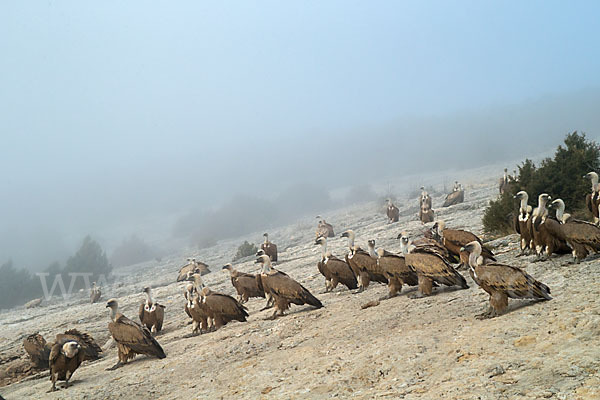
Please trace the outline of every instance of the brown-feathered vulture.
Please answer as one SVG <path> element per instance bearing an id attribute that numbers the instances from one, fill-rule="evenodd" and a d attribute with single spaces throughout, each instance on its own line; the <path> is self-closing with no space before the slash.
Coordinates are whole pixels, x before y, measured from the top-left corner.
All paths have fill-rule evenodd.
<path id="1" fill-rule="evenodd" d="M 323 307 L 322 303 L 305 288 L 299 283 L 287 275 L 273 269 L 272 270 L 270 258 L 266 255 L 262 255 L 257 258 L 256 263 L 262 264 L 261 278 L 263 287 L 271 294 L 274 300 L 275 307 L 275 311 L 270 319 L 274 319 L 279 315 L 283 315 L 286 310 L 290 307 L 290 304 L 302 305 L 307 304 L 317 308 Z"/>
<path id="2" fill-rule="evenodd" d="M 538 201 L 539 205 L 533 212 L 533 216 L 531 222 L 534 244 L 536 245 L 536 252 L 538 256 L 538 260 L 547 260 L 554 254 L 567 254 L 572 252 L 564 239 L 560 234 L 559 221 L 555 218 L 549 216 L 546 207 L 547 202 L 552 198 L 547 194 L 544 193 L 539 195 Z"/>
<path id="3" fill-rule="evenodd" d="M 268 237 L 268 233 L 264 233 L 263 235 L 265 238 L 264 242 L 261 244 L 261 248 L 264 252 L 264 253 L 270 257 L 272 262 L 277 262 L 278 256 L 278 252 L 276 244 L 273 243 L 269 241 Z"/>
<path id="4" fill-rule="evenodd" d="M 192 320 L 192 334 L 198 334 L 208 332 L 209 328 L 208 314 L 202 307 L 200 302 L 201 298 L 200 291 L 202 287 L 196 287 L 195 284 L 189 284 L 186 288 L 186 302 L 185 311 Z M 190 272 L 188 279 L 194 280 Z"/>
<path id="5" fill-rule="evenodd" d="M 321 245 L 322 249 L 321 258 L 317 264 L 318 270 L 325 278 L 326 292 L 333 291 L 337 286 L 339 282 L 344 285 L 349 289 L 357 289 L 357 278 L 347 262 L 336 257 L 327 251 L 327 239 L 324 237 L 320 237 L 315 240 L 315 245 Z"/>
<path id="6" fill-rule="evenodd" d="M 519 268 L 513 266 L 492 262 L 485 262 L 481 254 L 481 246 L 479 242 L 475 241 L 468 244 L 463 248 L 465 252 L 469 252 L 469 261 L 470 273 L 474 281 L 485 291 L 490 295 L 490 309 L 477 317 L 480 318 L 488 318 L 498 316 L 505 312 L 508 305 L 508 298 L 519 299 L 551 300 L 549 287 L 533 278 L 524 271 Z"/>
<path id="7" fill-rule="evenodd" d="M 429 249 L 436 252 L 441 254 L 445 258 L 450 260 L 451 256 L 448 250 L 440 243 L 436 240 L 431 237 L 424 237 L 416 239 L 414 241 L 410 239 L 408 234 L 405 230 L 396 237 L 400 240 L 400 245 L 401 253 L 405 254 L 409 253 L 412 248 L 418 247 L 422 249 Z M 427 229 L 426 233 L 431 233 L 431 231 Z"/>
<path id="8" fill-rule="evenodd" d="M 318 226 L 316 232 L 316 237 L 327 237 L 325 238 L 333 237 L 335 236 L 334 231 L 332 225 L 326 222 L 320 215 L 315 218 L 319 219 Z"/>
<path id="9" fill-rule="evenodd" d="M 223 293 L 214 292 L 204 285 L 200 274 L 193 274 L 192 278 L 195 283 L 196 288 L 200 294 L 200 298 L 196 297 L 195 305 L 197 304 L 204 313 L 208 316 L 210 330 L 216 330 L 234 320 L 241 322 L 246 322 L 246 318 L 249 316 L 245 307 L 232 297 Z"/>
<path id="10" fill-rule="evenodd" d="M 391 200 L 392 199 L 387 199 L 387 208 L 386 212 L 388 220 L 388 223 L 398 222 L 399 220 L 400 213 L 399 208 L 394 205 Z"/>
<path id="11" fill-rule="evenodd" d="M 96 284 L 96 282 L 93 282 L 90 294 L 90 301 L 92 304 L 98 302 L 101 298 L 101 289 Z"/>
<path id="12" fill-rule="evenodd" d="M 177 279 L 177 282 L 186 281 L 188 276 L 188 272 L 195 273 L 202 275 L 208 274 L 210 271 L 207 264 L 198 261 L 194 258 L 187 258 L 187 264 L 182 267 L 179 271 Z"/>
<path id="13" fill-rule="evenodd" d="M 585 178 L 589 178 L 591 181 L 591 193 L 586 194 L 586 204 L 593 217 L 594 224 L 598 224 L 600 221 L 599 215 L 600 197 L 600 192 L 599 177 L 597 173 L 592 171 L 583 176 Z"/>
<path id="14" fill-rule="evenodd" d="M 372 248 L 373 253 L 372 255 L 366 252 L 359 247 L 354 245 L 355 239 L 355 233 L 351 230 L 347 230 L 340 236 L 347 238 L 350 251 L 346 256 L 346 261 L 356 275 L 359 279 L 359 293 L 368 288 L 371 281 L 379 282 L 384 284 L 388 284 L 388 280 L 383 271 L 377 264 L 377 256 L 374 252 L 374 248 Z"/>
<path id="15" fill-rule="evenodd" d="M 520 200 L 520 205 L 518 214 L 515 218 L 514 224 L 515 230 L 520 236 L 520 246 L 521 252 L 516 256 L 518 257 L 530 253 L 533 247 L 532 242 L 533 238 L 531 228 L 530 220 L 532 216 L 532 207 L 527 204 L 529 197 L 526 191 L 519 191 L 513 198 Z"/>
<path id="16" fill-rule="evenodd" d="M 476 235 L 468 231 L 453 229 L 446 229 L 445 221 L 441 220 L 435 223 L 431 229 L 434 238 L 440 242 L 449 252 L 453 256 L 459 260 L 461 266 L 467 266 L 468 260 L 468 256 L 464 254 L 461 255 L 460 249 L 469 242 L 474 241 L 482 242 Z M 483 246 L 483 256 L 488 259 L 495 261 L 494 255 L 492 251 Z"/>
<path id="17" fill-rule="evenodd" d="M 258 275 L 236 271 L 231 264 L 227 264 L 221 269 L 229 271 L 232 284 L 238 294 L 238 301 L 242 304 L 247 302 L 249 298 L 256 297 L 266 298 L 260 277 Z"/>
<path id="18" fill-rule="evenodd" d="M 425 208 L 430 209 L 432 209 L 432 201 L 431 197 L 425 189 L 423 185 L 421 188 L 421 194 L 419 200 L 419 207 L 421 210 L 425 204 Z"/>
<path id="19" fill-rule="evenodd" d="M 184 307 L 184 310 L 188 316 L 191 320 L 188 324 L 193 322 L 193 317 L 190 310 L 193 304 L 193 300 L 196 293 L 194 285 L 190 283 L 186 287 L 184 291 L 184 297 L 186 301 L 186 303 Z"/>
<path id="20" fill-rule="evenodd" d="M 154 338 L 149 330 L 145 327 L 131 320 L 118 311 L 118 303 L 116 299 L 110 299 L 107 303 L 106 307 L 111 309 L 110 317 L 111 321 L 108 326 L 108 328 L 118 348 L 118 362 L 107 370 L 113 370 L 125 364 L 137 354 L 143 354 L 156 357 L 163 360 L 166 356 L 160 344 Z"/>
<path id="21" fill-rule="evenodd" d="M 427 203 L 422 203 L 419 210 L 419 217 L 420 221 L 424 224 L 426 223 L 433 222 L 435 218 L 435 214 L 433 210 Z"/>
<path id="22" fill-rule="evenodd" d="M 51 391 L 56 391 L 56 380 L 65 381 L 65 387 L 69 387 L 69 380 L 75 371 L 81 364 L 84 360 L 94 360 L 99 358 L 102 351 L 100 348 L 90 336 L 75 329 L 71 329 L 62 334 L 57 335 L 56 339 L 51 348 L 49 359 L 50 379 L 52 383 Z"/>
<path id="23" fill-rule="evenodd" d="M 545 241 L 541 234 L 539 230 L 539 226 L 545 219 L 548 215 L 548 211 L 546 205 L 550 197 L 548 194 L 543 193 L 538 196 L 538 206 L 533 209 L 531 217 L 528 222 L 528 228 L 531 234 L 532 238 L 533 249 L 538 257 L 538 259 L 541 259 L 543 252 L 545 248 Z"/>
<path id="24" fill-rule="evenodd" d="M 164 319 L 164 312 L 165 306 L 158 303 L 152 298 L 150 287 L 145 287 L 143 292 L 146 296 L 146 301 L 140 305 L 138 314 L 141 323 L 149 329 L 153 333 L 161 332 Z"/>
<path id="25" fill-rule="evenodd" d="M 578 263 L 589 255 L 590 252 L 600 253 L 600 227 L 591 223 L 573 218 L 568 214 L 564 213 L 565 205 L 563 199 L 556 199 L 551 203 L 551 207 L 556 209 L 556 217 L 559 222 L 558 226 L 554 224 L 549 225 L 548 229 L 553 229 L 552 234 L 567 242 L 572 251 L 575 263 Z"/>
<path id="26" fill-rule="evenodd" d="M 441 284 L 448 286 L 459 286 L 464 289 L 468 288 L 466 281 L 462 275 L 454 269 L 447 258 L 438 250 L 433 246 L 413 246 L 409 248 L 409 253 L 405 255 L 405 263 L 418 275 L 418 292 L 412 297 L 416 298 L 431 295 L 434 283 Z"/>
<path id="27" fill-rule="evenodd" d="M 454 205 L 459 204 L 464 202 L 464 190 L 458 181 L 456 181 L 453 188 L 453 191 L 447 195 L 443 204 L 442 207 L 448 207 Z"/>
<path id="28" fill-rule="evenodd" d="M 418 275 L 405 263 L 405 254 L 401 254 L 399 255 L 388 252 L 383 249 L 379 249 L 377 252 L 377 261 L 378 265 L 383 271 L 388 281 L 388 293 L 387 298 L 393 297 L 400 293 L 403 285 L 415 286 L 418 285 Z"/>
<path id="29" fill-rule="evenodd" d="M 49 367 L 49 357 L 52 345 L 51 343 L 47 343 L 43 336 L 36 332 L 36 333 L 27 336 L 23 341 L 23 345 L 25 350 L 29 356 L 32 363 L 35 368 L 40 369 L 45 369 Z"/>

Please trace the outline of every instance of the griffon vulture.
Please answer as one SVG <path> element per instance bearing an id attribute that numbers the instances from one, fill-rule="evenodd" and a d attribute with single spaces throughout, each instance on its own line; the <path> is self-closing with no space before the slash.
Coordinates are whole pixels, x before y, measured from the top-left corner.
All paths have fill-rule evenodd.
<path id="1" fill-rule="evenodd" d="M 187 258 L 188 263 L 181 268 L 178 273 L 177 282 L 186 281 L 188 276 L 188 272 L 195 273 L 202 275 L 208 274 L 210 271 L 207 264 L 198 261 L 194 258 Z"/>
<path id="2" fill-rule="evenodd" d="M 101 298 L 101 289 L 96 284 L 96 282 L 93 282 L 90 294 L 90 301 L 92 304 L 98 302 Z"/>
<path id="3" fill-rule="evenodd" d="M 148 329 L 131 320 L 118 311 L 118 303 L 116 299 L 110 299 L 107 303 L 106 307 L 111 309 L 110 317 L 111 321 L 108 326 L 108 328 L 118 348 L 118 362 L 107 370 L 114 370 L 125 364 L 137 354 L 144 354 L 162 359 L 166 357 L 165 353 L 160 345 L 154 338 Z"/>
<path id="4" fill-rule="evenodd" d="M 586 204 L 593 217 L 594 224 L 598 224 L 600 221 L 599 214 L 600 198 L 600 194 L 599 177 L 597 173 L 592 171 L 583 176 L 585 178 L 589 178 L 591 181 L 591 193 L 586 194 Z"/>
<path id="5" fill-rule="evenodd" d="M 546 207 L 547 202 L 552 198 L 547 194 L 544 193 L 539 195 L 538 201 L 539 203 L 538 207 L 534 210 L 531 224 L 532 228 L 534 242 L 536 246 L 536 252 L 538 256 L 538 260 L 547 260 L 554 254 L 564 254 L 571 253 L 571 250 L 564 239 L 560 236 L 560 224 L 558 220 L 549 216 Z"/>
<path id="6" fill-rule="evenodd" d="M 349 289 L 357 289 L 357 280 L 355 274 L 347 263 L 343 260 L 337 258 L 327 251 L 327 239 L 324 237 L 320 237 L 315 240 L 315 245 L 321 245 L 322 249 L 322 254 L 317 266 L 319 271 L 326 278 L 326 292 L 332 291 L 337 287 L 338 283 L 341 283 Z"/>
<path id="7" fill-rule="evenodd" d="M 399 220 L 400 213 L 398 207 L 397 207 L 392 203 L 391 199 L 387 199 L 387 207 L 386 214 L 387 212 L 388 223 L 398 222 Z"/>
<path id="8" fill-rule="evenodd" d="M 323 218 L 321 216 L 317 216 L 316 218 L 321 220 L 318 221 L 318 226 L 316 232 L 316 237 L 324 237 L 328 238 L 331 237 L 335 237 L 334 231 L 332 225 L 328 223 L 323 219 L 319 218 Z"/>
<path id="9" fill-rule="evenodd" d="M 482 243 L 480 239 L 474 234 L 468 231 L 453 229 L 447 229 L 445 225 L 445 221 L 439 220 L 431 229 L 434 238 L 440 242 L 449 252 L 453 256 L 460 260 L 460 266 L 467 266 L 468 262 L 468 257 L 465 253 L 461 255 L 460 248 L 472 241 L 476 241 Z M 493 252 L 485 247 L 483 247 L 483 256 L 488 259 L 495 261 Z"/>
<path id="10" fill-rule="evenodd" d="M 432 209 L 432 200 L 430 196 L 423 186 L 421 188 L 421 194 L 419 200 L 419 209 L 423 208 L 423 205 L 425 205 L 427 209 Z"/>
<path id="11" fill-rule="evenodd" d="M 192 320 L 192 334 L 197 334 L 207 332 L 209 329 L 209 325 L 208 321 L 209 317 L 207 312 L 202 307 L 200 301 L 200 293 L 201 287 L 197 287 L 190 283 L 186 288 L 186 302 L 185 311 Z M 188 277 L 193 280 L 191 272 Z"/>
<path id="12" fill-rule="evenodd" d="M 247 302 L 250 297 L 260 297 L 265 298 L 265 294 L 262 285 L 260 277 L 257 275 L 238 271 L 233 268 L 231 264 L 227 264 L 221 269 L 229 271 L 231 282 L 238 294 L 238 301 L 242 304 Z"/>
<path id="13" fill-rule="evenodd" d="M 71 329 L 63 334 L 59 334 L 51 348 L 49 358 L 50 378 L 52 382 L 52 391 L 56 391 L 56 381 L 59 380 L 65 381 L 65 387 L 69 387 L 69 380 L 72 376 L 74 372 L 84 360 L 94 360 L 99 358 L 102 351 L 100 348 L 90 336 L 75 329 Z"/>
<path id="14" fill-rule="evenodd" d="M 418 276 L 413 270 L 406 265 L 404 254 L 398 255 L 388 252 L 383 249 L 379 249 L 377 252 L 378 257 L 377 260 L 378 265 L 383 271 L 388 281 L 388 293 L 387 298 L 393 297 L 400 293 L 403 285 L 406 284 L 410 286 L 414 286 L 418 285 Z"/>
<path id="15" fill-rule="evenodd" d="M 532 207 L 527 204 L 529 196 L 526 191 L 520 191 L 513 197 L 520 200 L 520 204 L 518 216 L 515 217 L 514 226 L 516 231 L 520 236 L 520 246 L 521 252 L 516 256 L 518 257 L 524 255 L 532 250 L 532 246 L 533 234 L 532 235 L 530 220 L 532 216 Z"/>
<path id="16" fill-rule="evenodd" d="M 419 217 L 420 221 L 424 224 L 426 223 L 433 222 L 435 218 L 435 216 L 434 212 L 431 208 L 427 203 L 422 203 L 420 208 L 419 211 Z"/>
<path id="17" fill-rule="evenodd" d="M 409 253 L 405 255 L 405 263 L 418 275 L 418 290 L 417 294 L 411 297 L 416 298 L 431 295 L 434 283 L 441 284 L 448 286 L 459 286 L 464 289 L 468 288 L 466 281 L 462 275 L 454 269 L 447 258 L 433 246 L 415 246 L 410 248 Z"/>
<path id="18" fill-rule="evenodd" d="M 464 191 L 458 182 L 457 182 L 452 192 L 447 195 L 443 204 L 442 207 L 448 207 L 454 205 L 459 204 L 464 202 Z"/>
<path id="19" fill-rule="evenodd" d="M 373 256 L 363 250 L 359 247 L 354 245 L 355 237 L 355 233 L 351 230 L 347 230 L 340 236 L 348 239 L 348 244 L 350 249 L 350 253 L 346 255 L 346 261 L 358 278 L 359 276 L 359 293 L 368 288 L 370 281 L 374 281 L 387 284 L 388 280 L 383 271 L 377 264 L 377 256 L 373 248 L 371 249 Z"/>
<path id="20" fill-rule="evenodd" d="M 485 262 L 481 256 L 481 246 L 479 242 L 474 241 L 463 247 L 464 251 L 469 253 L 469 261 L 470 273 L 474 281 L 485 291 L 490 295 L 490 309 L 477 317 L 479 318 L 488 318 L 500 315 L 505 311 L 508 305 L 508 298 L 519 299 L 527 299 L 550 300 L 550 289 L 544 284 L 536 280 L 519 268 L 513 266 L 492 262 Z"/>
<path id="21" fill-rule="evenodd" d="M 255 262 L 262 264 L 261 278 L 263 287 L 272 295 L 276 309 L 271 318 L 274 319 L 279 315 L 283 315 L 286 310 L 293 304 L 299 305 L 308 304 L 314 307 L 319 308 L 323 307 L 322 303 L 300 284 L 289 276 L 278 271 L 272 269 L 269 257 L 265 255 L 260 255 Z"/>
<path id="22" fill-rule="evenodd" d="M 189 283 L 186 287 L 184 291 L 184 297 L 186 301 L 184 308 L 184 310 L 188 316 L 191 320 L 188 324 L 193 322 L 193 317 L 190 311 L 193 305 L 193 302 L 195 294 L 197 293 L 193 284 Z"/>
<path id="23" fill-rule="evenodd" d="M 25 350 L 29 356 L 34 367 L 38 369 L 45 369 L 49 367 L 49 357 L 52 346 L 52 343 L 47 343 L 43 336 L 38 333 L 34 333 L 26 337 L 23 341 L 23 345 Z"/>
<path id="24" fill-rule="evenodd" d="M 552 224 L 547 227 L 552 230 L 552 235 L 557 236 L 561 239 L 565 240 L 572 250 L 574 260 L 577 264 L 583 259 L 587 257 L 590 252 L 600 252 L 600 227 L 591 223 L 573 218 L 568 214 L 564 214 L 565 206 L 564 201 L 560 199 L 556 199 L 551 203 L 551 207 L 556 209 L 556 217 L 559 222 L 558 225 Z"/>
<path id="25" fill-rule="evenodd" d="M 200 299 L 196 298 L 195 302 L 208 317 L 209 321 L 212 321 L 211 329 L 216 330 L 228 323 L 234 320 L 241 322 L 246 322 L 246 318 L 249 316 L 245 307 L 232 297 L 228 295 L 214 292 L 205 286 L 201 278 L 200 274 L 193 274 L 191 277 L 195 283 L 196 287 L 200 294 Z"/>
<path id="26" fill-rule="evenodd" d="M 161 331 L 164 319 L 164 312 L 165 306 L 155 302 L 151 295 L 151 287 L 145 287 L 143 291 L 147 297 L 144 303 L 140 304 L 139 309 L 139 318 L 142 324 L 146 326 L 152 333 L 156 333 Z"/>
<path id="27" fill-rule="evenodd" d="M 277 262 L 278 254 L 277 248 L 276 244 L 273 243 L 269 241 L 268 237 L 268 233 L 264 233 L 263 235 L 265 238 L 264 242 L 261 244 L 261 248 L 264 252 L 264 253 L 270 257 L 272 262 Z"/>
<path id="28" fill-rule="evenodd" d="M 444 258 L 448 259 L 452 258 L 447 248 L 434 239 L 429 237 L 425 237 L 414 240 L 410 240 L 408 233 L 406 231 L 402 231 L 397 237 L 400 241 L 401 254 L 405 254 L 409 253 L 412 248 L 418 247 L 422 249 L 429 249 L 436 252 L 440 253 Z M 429 229 L 426 233 L 432 233 Z"/>

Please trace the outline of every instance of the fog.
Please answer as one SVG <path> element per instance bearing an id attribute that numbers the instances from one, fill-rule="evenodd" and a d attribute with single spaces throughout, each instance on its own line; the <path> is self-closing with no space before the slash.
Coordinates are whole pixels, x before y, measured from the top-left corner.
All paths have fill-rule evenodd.
<path id="1" fill-rule="evenodd" d="M 555 148 L 566 134 L 577 129 L 596 139 L 600 131 L 600 54 L 600 29 L 595 20 L 600 7 L 597 3 L 521 2 L 491 4 L 432 2 L 314 2 L 208 3 L 188 2 L 149 4 L 142 2 L 85 4 L 75 1 L 51 2 L 5 2 L 0 5 L 1 143 L 0 264 L 12 258 L 16 267 L 40 270 L 71 255 L 87 233 L 98 240 L 109 254 L 119 243 L 134 234 L 158 248 L 175 237 L 190 245 L 211 235 L 227 213 L 239 205 L 239 224 L 229 224 L 214 235 L 231 236 L 288 222 L 299 216 L 339 206 L 328 194 L 336 188 L 366 185 L 401 175 L 422 174 L 443 169 L 463 169 L 541 154 Z"/>

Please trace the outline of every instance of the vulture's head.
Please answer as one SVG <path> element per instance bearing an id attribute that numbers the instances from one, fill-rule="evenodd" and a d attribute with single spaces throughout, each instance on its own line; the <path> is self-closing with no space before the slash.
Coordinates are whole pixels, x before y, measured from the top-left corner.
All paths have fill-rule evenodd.
<path id="1" fill-rule="evenodd" d="M 259 255 L 255 262 L 257 264 L 265 264 L 270 262 L 270 258 L 266 255 L 262 254 L 263 255 Z"/>
<path id="2" fill-rule="evenodd" d="M 325 237 L 321 236 L 320 236 L 318 237 L 317 237 L 314 244 L 317 245 L 325 245 L 327 243 L 327 239 Z"/>
<path id="3" fill-rule="evenodd" d="M 551 196 L 545 193 L 543 193 L 538 196 L 538 200 L 539 204 L 546 204 L 550 199 L 551 201 Z"/>
<path id="4" fill-rule="evenodd" d="M 259 257 L 265 255 L 264 251 L 265 250 L 259 249 L 256 254 L 255 256 Z"/>
<path id="5" fill-rule="evenodd" d="M 519 192 L 515 194 L 514 198 L 517 199 L 521 200 L 527 197 L 528 197 L 527 192 L 523 191 L 519 191 Z"/>
<path id="6" fill-rule="evenodd" d="M 481 252 L 481 244 L 477 241 L 473 241 L 460 248 L 460 252 L 464 252 L 480 254 Z"/>
<path id="7" fill-rule="evenodd" d="M 71 341 L 64 343 L 62 347 L 62 352 L 67 358 L 71 358 L 75 357 L 81 348 L 81 346 L 75 341 Z"/>
<path id="8" fill-rule="evenodd" d="M 223 270 L 226 270 L 231 271 L 232 269 L 232 264 L 230 263 L 227 264 L 222 267 Z"/>
<path id="9" fill-rule="evenodd" d="M 565 205 L 565 204 L 563 200 L 561 199 L 554 199 L 550 205 L 550 208 L 555 209 L 561 209 L 561 207 L 564 211 Z"/>
<path id="10" fill-rule="evenodd" d="M 341 235 L 342 238 L 350 238 L 354 237 L 354 232 L 351 230 L 346 230 L 348 231 L 344 231 Z"/>
<path id="11" fill-rule="evenodd" d="M 143 293 L 149 294 L 151 292 L 151 288 L 149 287 L 144 287 L 143 289 Z"/>
<path id="12" fill-rule="evenodd" d="M 408 244 L 409 238 L 408 234 L 406 231 L 402 231 L 397 237 L 397 239 L 401 240 L 402 243 L 407 244 Z"/>
<path id="13" fill-rule="evenodd" d="M 588 172 L 585 176 L 584 174 L 583 178 L 586 178 L 594 180 L 598 180 L 598 174 L 596 172 L 590 171 L 592 172 Z"/>
<path id="14" fill-rule="evenodd" d="M 369 247 L 372 248 L 376 247 L 375 246 L 375 240 L 371 239 L 372 240 L 368 240 L 368 243 L 367 241 Z"/>
<path id="15" fill-rule="evenodd" d="M 116 299 L 113 298 L 108 300 L 106 306 L 107 308 L 116 309 L 118 307 L 118 303 Z"/>

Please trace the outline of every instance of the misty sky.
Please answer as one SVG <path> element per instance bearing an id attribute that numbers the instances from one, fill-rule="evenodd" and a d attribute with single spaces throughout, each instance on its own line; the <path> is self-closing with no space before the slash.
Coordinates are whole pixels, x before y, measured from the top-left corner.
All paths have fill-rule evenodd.
<path id="1" fill-rule="evenodd" d="M 59 258 L 86 234 L 114 227 L 114 242 L 131 233 L 148 218 L 215 206 L 239 192 L 268 196 L 292 183 L 318 181 L 332 187 L 373 179 L 384 174 L 437 169 L 442 161 L 460 167 L 536 154 L 555 147 L 568 131 L 582 130 L 595 139 L 600 133 L 600 24 L 600 3 L 594 1 L 434 2 L 352 2 L 348 1 L 262 2 L 90 2 L 52 1 L 7 1 L 0 3 L 0 129 L 1 149 L 0 263 L 12 257 L 19 266 L 38 268 L 26 254 L 37 253 L 42 242 L 49 246 L 43 258 Z"/>

